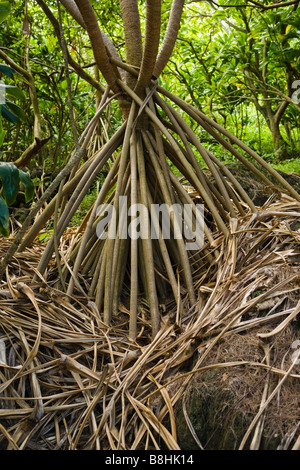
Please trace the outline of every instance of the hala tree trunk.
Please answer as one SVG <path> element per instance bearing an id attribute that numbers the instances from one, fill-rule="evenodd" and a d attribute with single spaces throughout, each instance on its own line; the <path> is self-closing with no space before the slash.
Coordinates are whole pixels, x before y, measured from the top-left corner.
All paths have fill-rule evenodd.
<path id="1" fill-rule="evenodd" d="M 69 178 L 26 235 L 18 249 L 22 249 L 30 243 L 52 214 L 56 213 L 54 235 L 48 243 L 38 268 L 41 275 L 45 274 L 50 259 L 55 252 L 62 284 L 70 297 L 76 289 L 95 301 L 105 323 L 110 325 L 118 310 L 120 296 L 125 293 L 129 299 L 129 334 L 133 339 L 137 333 L 137 321 L 140 310 L 139 303 L 141 299 L 146 300 L 151 321 L 153 338 L 159 330 L 161 319 L 160 304 L 166 295 L 172 298 L 178 316 L 183 308 L 193 307 L 197 300 L 196 289 L 205 273 L 212 266 L 217 268 L 218 252 L 212 245 L 213 239 L 211 229 L 216 227 L 225 237 L 230 237 L 229 217 L 234 218 L 248 210 L 256 211 L 255 206 L 227 168 L 209 151 L 204 148 L 182 117 L 187 114 L 270 187 L 270 180 L 237 149 L 245 150 L 253 159 L 277 178 L 279 184 L 299 200 L 299 195 L 252 150 L 208 117 L 158 85 L 157 80 L 172 52 L 179 29 L 184 0 L 173 0 L 166 32 L 160 48 L 161 20 L 161 0 L 146 0 L 145 36 L 143 41 L 137 0 L 120 0 L 126 46 L 126 63 L 121 62 L 109 40 L 105 40 L 89 0 L 60 0 L 77 22 L 85 28 L 90 40 L 96 63 L 108 86 L 96 115 L 79 142 L 81 149 L 85 149 L 102 110 L 111 99 L 117 99 L 122 110 L 123 124 L 111 139 L 82 166 L 74 168 Z M 79 232 L 80 235 L 62 264 L 59 258 L 58 243 L 80 203 L 107 161 L 112 161 L 111 168 L 94 205 Z M 196 250 L 188 245 L 190 236 L 180 236 L 193 233 L 199 214 L 196 204 L 187 188 L 173 173 L 172 167 L 177 168 L 196 193 L 204 208 L 200 229 L 203 234 L 203 241 Z M 152 207 L 167 208 L 170 224 L 170 236 L 165 236 L 165 218 Z M 197 162 L 196 152 L 205 162 L 209 172 L 203 172 Z M 105 224 L 108 208 L 113 211 L 115 224 Z M 86 281 L 84 289 L 80 282 L 82 275 Z M 190 212 L 184 213 L 185 207 L 190 207 Z"/>

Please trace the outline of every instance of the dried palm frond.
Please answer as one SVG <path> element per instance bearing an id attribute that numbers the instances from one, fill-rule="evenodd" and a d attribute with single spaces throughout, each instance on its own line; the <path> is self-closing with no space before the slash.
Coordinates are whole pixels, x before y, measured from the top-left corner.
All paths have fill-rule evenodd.
<path id="1" fill-rule="evenodd" d="M 252 420 L 238 442 L 239 447 L 258 448 L 269 416 L 275 417 L 279 402 L 283 409 L 294 406 L 294 397 L 290 398 L 285 384 L 288 379 L 290 388 L 299 387 L 300 369 L 297 361 L 291 362 L 290 358 L 294 352 L 290 343 L 299 339 L 299 326 L 296 321 L 299 310 L 299 230 L 294 229 L 299 220 L 300 204 L 286 194 L 281 199 L 267 204 L 256 213 L 232 219 L 229 238 L 216 231 L 212 234 L 214 247 L 218 252 L 217 268 L 201 272 L 195 282 L 196 304 L 189 310 L 178 310 L 174 303 L 166 304 L 159 332 L 152 341 L 149 307 L 145 302 L 139 305 L 137 322 L 139 333 L 134 341 L 128 337 L 129 306 L 124 303 L 111 328 L 107 326 L 94 301 L 83 293 L 70 296 L 56 288 L 55 263 L 51 261 L 43 278 L 34 281 L 38 262 L 44 248 L 38 241 L 21 253 L 17 253 L 6 270 L 6 280 L 0 287 L 0 447 L 7 449 L 111 449 L 127 450 L 168 448 L 174 450 L 181 448 L 177 411 L 183 397 L 184 416 L 198 449 L 206 444 L 196 432 L 188 409 L 188 397 L 207 371 L 218 372 L 222 384 L 235 383 L 251 371 L 255 372 L 257 381 L 248 388 L 252 395 Z M 276 418 L 273 423 L 274 429 L 282 439 L 296 428 L 296 413 L 288 417 L 285 410 L 284 421 Z M 76 231 L 71 229 L 62 238 L 59 248 L 62 258 L 72 245 Z M 1 257 L 13 239 L 1 239 Z M 289 442 L 292 447 L 297 437 L 294 433 Z"/>

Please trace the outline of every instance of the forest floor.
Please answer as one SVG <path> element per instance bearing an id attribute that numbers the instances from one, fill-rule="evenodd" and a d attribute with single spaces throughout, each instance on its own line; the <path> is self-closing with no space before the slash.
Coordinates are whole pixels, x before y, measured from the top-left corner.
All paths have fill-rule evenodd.
<path id="1" fill-rule="evenodd" d="M 54 259 L 43 278 L 34 281 L 37 266 L 45 245 L 37 241 L 22 253 L 17 253 L 7 269 L 5 278 L 0 287 L 0 449 L 98 449 L 102 450 L 203 449 L 288 449 L 300 447 L 299 433 L 300 325 L 299 277 L 300 203 L 278 191 L 272 198 L 266 197 L 256 214 L 249 213 L 230 222 L 231 237 L 226 239 L 218 232 L 214 233 L 214 248 L 219 252 L 218 269 L 213 267 L 196 287 L 198 292 L 198 303 L 178 313 L 171 302 L 162 306 L 161 330 L 152 342 L 148 304 L 141 299 L 137 339 L 133 341 L 128 338 L 128 312 L 125 299 L 112 325 L 107 328 L 93 300 L 78 292 L 69 299 L 57 284 Z M 64 234 L 59 249 L 65 253 L 77 228 L 72 228 Z M 0 257 L 5 253 L 13 238 L 13 233 L 10 238 L 1 240 Z"/>

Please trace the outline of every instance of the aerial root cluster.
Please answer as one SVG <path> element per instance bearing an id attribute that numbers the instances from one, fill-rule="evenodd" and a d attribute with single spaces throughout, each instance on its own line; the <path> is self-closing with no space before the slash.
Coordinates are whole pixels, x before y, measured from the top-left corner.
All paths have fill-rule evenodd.
<path id="1" fill-rule="evenodd" d="M 71 176 L 38 219 L 21 244 L 21 250 L 31 242 L 52 213 L 56 214 L 54 232 L 38 266 L 39 273 L 43 276 L 51 258 L 55 252 L 61 284 L 69 296 L 76 290 L 82 291 L 83 287 L 80 276 L 89 277 L 88 296 L 95 296 L 98 311 L 103 311 L 105 324 L 110 325 L 114 314 L 118 312 L 120 297 L 126 291 L 130 299 L 130 337 L 135 338 L 140 297 L 146 298 L 151 317 L 154 338 L 160 327 L 161 316 L 160 305 L 168 296 L 173 298 L 178 314 L 184 308 L 192 307 L 198 299 L 194 286 L 209 269 L 218 270 L 219 251 L 213 242 L 211 232 L 216 228 L 226 237 L 231 237 L 229 220 L 251 211 L 255 213 L 257 209 L 243 188 L 229 170 L 210 151 L 206 150 L 183 118 L 184 114 L 189 116 L 262 181 L 267 186 L 272 187 L 272 183 L 266 175 L 266 170 L 287 191 L 299 200 L 299 196 L 282 177 L 254 152 L 205 115 L 160 87 L 154 82 L 152 88 L 146 90 L 144 101 L 120 79 L 119 83 L 131 104 L 127 120 L 99 151 L 92 154 L 83 166 L 73 168 Z M 147 213 L 141 216 L 141 233 L 153 215 L 150 209 L 153 204 L 178 204 L 183 207 L 188 203 L 192 208 L 193 216 L 188 220 L 171 219 L 173 237 L 165 238 L 160 220 L 152 220 L 158 235 L 154 241 L 146 232 L 138 239 L 120 237 L 124 224 L 129 225 L 126 217 L 118 217 L 120 197 L 126 197 L 129 205 L 141 204 L 147 208 Z M 79 231 L 79 237 L 63 260 L 58 251 L 58 243 L 84 197 L 108 161 L 113 162 L 96 201 Z M 203 246 L 197 251 L 187 251 L 184 237 L 175 237 L 180 224 L 189 224 L 189 229 L 192 234 L 196 215 L 196 200 L 204 205 Z M 103 215 L 99 208 L 105 204 L 111 204 L 117 215 L 116 225 L 117 237 L 99 237 L 96 228 Z M 100 116 L 100 111 L 88 127 L 81 140 L 83 147 L 87 146 Z M 105 94 L 100 107 L 101 112 L 109 100 Z M 174 168 L 182 175 L 183 183 L 174 173 Z M 203 159 L 206 169 L 201 169 L 198 159 Z M 71 197 L 67 201 L 66 196 L 72 191 Z M 243 156 L 246 151 L 252 159 Z M 259 164 L 264 171 L 258 170 Z"/>

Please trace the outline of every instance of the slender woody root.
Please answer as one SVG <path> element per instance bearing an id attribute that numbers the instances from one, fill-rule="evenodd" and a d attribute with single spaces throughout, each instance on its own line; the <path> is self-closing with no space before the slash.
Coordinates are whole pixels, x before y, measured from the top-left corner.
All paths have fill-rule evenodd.
<path id="1" fill-rule="evenodd" d="M 141 298 L 146 300 L 151 317 L 153 337 L 158 333 L 161 320 L 161 306 L 172 297 L 177 315 L 184 309 L 192 307 L 198 301 L 194 285 L 199 285 L 208 268 L 212 274 L 220 268 L 218 259 L 219 253 L 212 236 L 212 230 L 218 229 L 224 236 L 230 237 L 229 221 L 250 211 L 255 213 L 257 209 L 230 171 L 210 152 L 204 148 L 178 111 L 160 96 L 165 94 L 178 107 L 194 119 L 221 144 L 260 178 L 267 185 L 272 186 L 271 180 L 228 142 L 228 138 L 248 152 L 251 158 L 264 167 L 289 192 L 299 201 L 299 195 L 272 169 L 257 155 L 234 137 L 204 115 L 164 90 L 155 83 L 143 102 L 123 81 L 117 81 L 132 102 L 127 121 L 103 147 L 100 151 L 91 157 L 83 173 L 80 167 L 66 187 L 74 188 L 74 180 L 77 186 L 67 204 L 61 207 L 59 218 L 56 222 L 55 237 L 61 238 L 76 210 L 103 167 L 109 160 L 113 160 L 110 171 L 99 193 L 98 198 L 79 231 L 77 239 L 61 262 L 64 266 L 60 270 L 60 283 L 71 297 L 75 291 L 88 293 L 96 302 L 97 310 L 102 311 L 105 324 L 110 325 L 114 314 L 118 312 L 120 296 L 127 292 L 130 306 L 130 337 L 134 338 L 137 333 L 137 322 Z M 171 226 L 170 237 L 165 237 L 161 220 L 151 209 L 154 204 L 171 206 L 176 203 L 184 215 L 184 205 L 189 204 L 192 209 L 192 216 L 179 219 L 170 213 Z M 204 239 L 201 249 L 190 251 L 186 247 L 186 240 L 177 234 L 194 233 L 197 212 L 196 201 L 204 205 L 203 235 Z M 141 239 L 128 236 L 127 227 L 134 222 L 137 214 L 129 215 L 128 208 L 140 203 L 146 210 L 139 213 Z M 54 251 L 58 260 L 57 243 L 52 236 L 38 266 L 39 275 L 44 275 Z M 111 224 L 100 234 L 97 229 L 107 214 L 104 207 L 107 203 L 113 206 L 116 225 Z M 169 162 L 179 170 L 185 181 L 183 185 L 175 175 Z M 206 171 L 201 170 L 196 157 L 199 153 L 207 167 Z M 27 241 L 32 240 L 37 234 L 34 226 L 27 236 Z M 82 275 L 89 281 L 86 289 L 81 280 Z M 154 226 L 156 235 L 154 240 L 149 228 Z M 61 200 L 65 200 L 67 192 L 62 191 Z M 121 202 L 126 200 L 126 207 L 121 207 Z M 160 117 L 163 112 L 168 120 Z M 113 237 L 110 230 L 115 230 Z M 23 242 L 21 249 L 27 245 Z"/>

